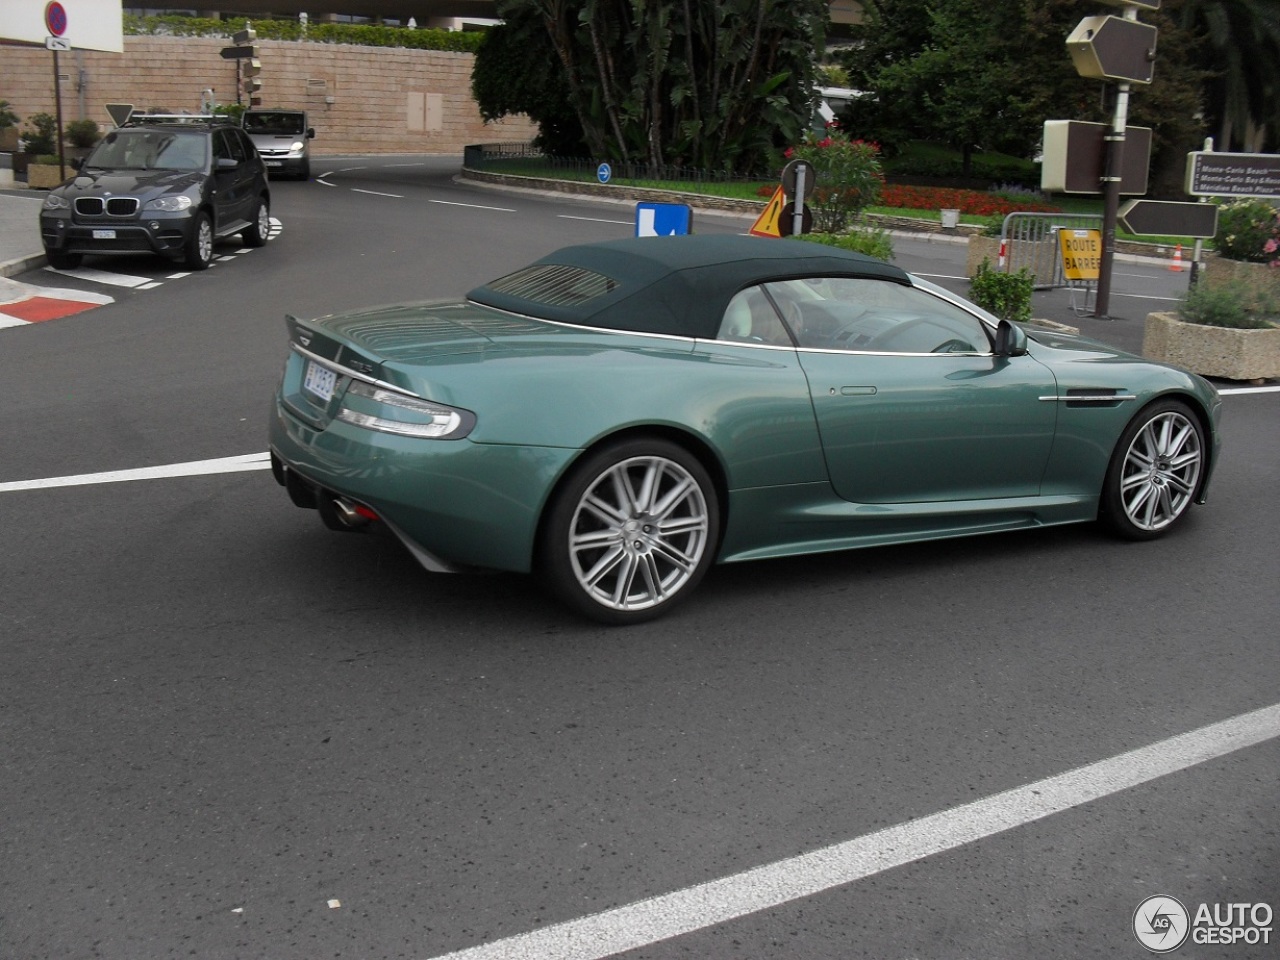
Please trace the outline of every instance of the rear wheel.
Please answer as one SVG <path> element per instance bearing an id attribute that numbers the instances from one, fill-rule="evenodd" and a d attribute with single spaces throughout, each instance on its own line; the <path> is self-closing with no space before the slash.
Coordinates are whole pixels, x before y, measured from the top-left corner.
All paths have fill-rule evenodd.
<path id="1" fill-rule="evenodd" d="M 1114 531 L 1127 539 L 1140 540 L 1152 539 L 1165 533 L 1188 512 L 1198 488 L 1205 465 L 1205 444 L 1202 426 L 1192 412 L 1183 402 L 1169 400 L 1155 403 L 1139 413 L 1124 431 L 1113 453 L 1104 484 L 1102 503 L 1104 517 Z"/>
<path id="2" fill-rule="evenodd" d="M 185 244 L 185 265 L 192 270 L 205 270 L 212 261 L 214 239 L 212 223 L 207 213 L 200 213 L 192 231 Z"/>
<path id="3" fill-rule="evenodd" d="M 58 251 L 46 250 L 46 257 L 50 266 L 58 270 L 65 270 L 76 269 L 81 265 L 83 258 L 83 254 L 62 252 Z"/>
<path id="4" fill-rule="evenodd" d="M 246 246 L 253 247 L 259 247 L 265 245 L 270 233 L 270 219 L 268 202 L 265 197 L 259 197 L 251 226 L 242 231 L 241 236 Z"/>
<path id="5" fill-rule="evenodd" d="M 676 444 L 654 438 L 625 441 L 591 454 L 576 468 L 551 505 L 540 548 L 540 570 L 553 591 L 569 605 L 593 619 L 612 624 L 628 624 L 655 618 L 691 593 L 713 561 L 719 528 L 719 509 L 714 484 L 698 459 Z"/>

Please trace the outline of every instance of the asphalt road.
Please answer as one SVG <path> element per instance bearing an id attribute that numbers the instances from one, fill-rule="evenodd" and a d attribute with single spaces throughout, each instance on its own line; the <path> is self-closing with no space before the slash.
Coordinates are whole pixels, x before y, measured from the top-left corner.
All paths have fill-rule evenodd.
<path id="1" fill-rule="evenodd" d="M 1132 930 L 1135 908 L 1156 893 L 1197 904 L 1280 902 L 1280 719 L 1275 478 L 1280 475 L 1280 394 L 1235 392 L 1225 399 L 1225 452 L 1208 503 L 1171 538 L 1131 546 L 1086 526 L 719 568 L 674 616 L 621 631 L 576 620 L 521 576 L 429 577 L 392 541 L 327 532 L 260 469 L 61 486 L 19 482 L 251 455 L 265 450 L 266 406 L 285 354 L 284 313 L 314 314 L 371 303 L 454 295 L 564 243 L 630 234 L 629 207 L 495 191 L 452 182 L 447 161 L 331 161 L 322 182 L 276 184 L 274 211 L 284 229 L 268 246 L 176 280 L 171 266 L 142 258 L 95 262 L 160 284 L 118 291 L 117 302 L 64 319 L 0 330 L 0 529 L 0 958 L 430 959 L 476 947 L 470 957 L 853 958 L 936 960 L 1147 956 Z M 903 265 L 945 279 L 961 274 L 963 247 L 900 240 Z M 1141 312 L 1178 285 L 1159 265 L 1139 264 L 1117 288 Z M 1272 943 L 1186 944 L 1176 957 L 1275 957 Z M 1133 334 L 1134 320 L 1095 321 L 1116 342 Z M 742 230 L 742 220 L 705 216 L 698 230 Z"/>

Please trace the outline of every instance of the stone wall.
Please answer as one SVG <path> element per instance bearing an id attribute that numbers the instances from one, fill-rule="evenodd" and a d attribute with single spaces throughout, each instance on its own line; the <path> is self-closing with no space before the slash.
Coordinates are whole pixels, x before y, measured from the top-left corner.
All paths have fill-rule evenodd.
<path id="1" fill-rule="evenodd" d="M 317 135 L 311 148 L 315 154 L 381 154 L 398 153 L 461 154 L 468 143 L 529 140 L 537 129 L 522 117 L 484 124 L 469 90 L 474 56 L 464 53 L 281 41 L 259 41 L 263 105 L 306 110 Z M 212 87 L 219 102 L 235 103 L 235 63 L 220 57 L 226 38 L 125 37 L 123 54 L 78 50 L 58 55 L 64 125 L 83 116 L 95 120 L 105 129 L 111 127 L 105 103 L 129 103 L 140 109 L 161 107 L 174 112 L 198 112 L 203 90 Z M 24 121 L 38 112 L 55 113 L 52 54 L 41 48 L 0 46 L 0 95 Z"/>

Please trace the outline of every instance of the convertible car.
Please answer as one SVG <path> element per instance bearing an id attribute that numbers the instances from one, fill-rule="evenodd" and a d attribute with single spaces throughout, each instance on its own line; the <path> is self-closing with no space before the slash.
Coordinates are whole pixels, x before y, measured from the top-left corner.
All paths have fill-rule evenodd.
<path id="1" fill-rule="evenodd" d="M 296 505 L 314 508 L 333 529 L 390 531 L 432 572 L 483 568 L 537 573 L 571 607 L 602 622 L 625 624 L 658 616 L 689 596 L 710 565 L 1102 519 L 1117 535 L 1140 540 L 1165 534 L 1204 496 L 1218 451 L 1219 396 L 1198 376 L 1081 338 L 1014 326 L 893 265 L 809 242 L 736 236 L 644 237 L 564 248 L 454 300 L 385 306 L 310 320 L 287 317 L 290 345 L 269 428 L 273 473 Z"/>

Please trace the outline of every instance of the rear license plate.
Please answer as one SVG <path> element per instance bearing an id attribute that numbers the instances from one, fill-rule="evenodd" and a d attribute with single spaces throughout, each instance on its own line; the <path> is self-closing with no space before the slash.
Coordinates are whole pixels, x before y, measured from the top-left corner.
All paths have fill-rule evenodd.
<path id="1" fill-rule="evenodd" d="M 305 374 L 303 386 L 307 391 L 326 402 L 332 399 L 335 389 L 337 377 L 335 372 L 313 361 L 309 361 Z"/>
<path id="2" fill-rule="evenodd" d="M 93 239 L 106 240 L 116 239 L 117 235 L 115 229 L 95 229 L 93 232 Z"/>
<path id="3" fill-rule="evenodd" d="M 265 160 L 265 165 L 272 168 L 283 166 L 282 161 Z"/>

